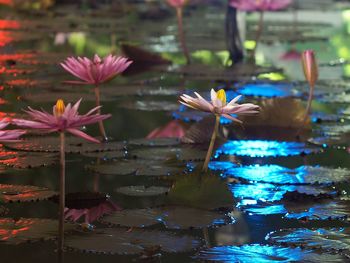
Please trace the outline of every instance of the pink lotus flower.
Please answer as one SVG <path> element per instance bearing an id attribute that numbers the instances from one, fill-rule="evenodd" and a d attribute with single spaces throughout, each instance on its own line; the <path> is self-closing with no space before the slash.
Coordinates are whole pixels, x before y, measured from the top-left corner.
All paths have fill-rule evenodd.
<path id="1" fill-rule="evenodd" d="M 180 8 L 187 4 L 188 0 L 167 0 L 167 3 L 171 6 L 175 8 Z"/>
<path id="2" fill-rule="evenodd" d="M 106 56 L 103 60 L 96 54 L 92 60 L 85 57 L 81 58 L 81 57 L 76 58 L 72 57 L 67 58 L 64 62 L 60 64 L 64 69 L 76 77 L 83 81 L 69 81 L 69 83 L 76 84 L 88 84 L 97 86 L 112 79 L 124 71 L 133 62 L 127 60 L 129 59 L 122 57 L 118 57 L 111 55 Z"/>
<path id="3" fill-rule="evenodd" d="M 67 131 L 76 136 L 78 136 L 90 141 L 98 143 L 99 141 L 92 137 L 79 130 L 80 127 L 98 122 L 108 118 L 111 116 L 110 114 L 104 115 L 97 114 L 96 111 L 98 111 L 100 107 L 96 107 L 91 110 L 87 113 L 83 115 L 79 115 L 78 110 L 81 102 L 81 99 L 73 105 L 72 107 L 70 103 L 65 107 L 65 106 L 62 100 L 58 100 L 56 104 L 53 108 L 53 114 L 43 111 L 35 110 L 29 107 L 28 108 L 29 110 L 25 111 L 33 120 L 13 119 L 12 122 L 16 125 L 21 127 L 41 130 L 48 133 L 55 132 L 63 132 Z"/>
<path id="4" fill-rule="evenodd" d="M 120 211 L 122 209 L 121 208 L 112 202 L 107 200 L 96 206 L 91 208 L 81 209 L 73 209 L 65 208 L 64 215 L 65 219 L 67 220 L 69 219 L 75 222 L 79 220 L 82 217 L 84 217 L 84 222 L 89 224 L 92 223 L 97 220 L 102 216 L 111 214 L 116 211 Z"/>
<path id="5" fill-rule="evenodd" d="M 186 131 L 183 125 L 180 121 L 176 120 L 173 120 L 163 127 L 158 128 L 154 130 L 149 134 L 148 134 L 146 138 L 148 139 L 161 138 L 182 138 L 185 134 Z"/>
<path id="6" fill-rule="evenodd" d="M 10 123 L 3 119 L 4 120 L 0 120 L 0 142 L 13 142 L 18 141 L 19 137 L 27 132 L 23 130 L 1 130 L 3 129 L 9 125 L 9 124 Z"/>
<path id="7" fill-rule="evenodd" d="M 292 0 L 229 0 L 229 5 L 240 10 L 247 11 L 273 11 L 283 9 L 289 6 L 292 2 Z"/>
<path id="8" fill-rule="evenodd" d="M 249 103 L 239 105 L 237 102 L 242 96 L 238 96 L 228 103 L 226 101 L 226 92 L 222 89 L 217 92 L 215 92 L 213 88 L 211 91 L 211 102 L 205 100 L 202 96 L 195 92 L 196 98 L 184 94 L 179 98 L 181 98 L 180 103 L 188 107 L 198 110 L 206 112 L 210 112 L 218 116 L 222 116 L 237 122 L 242 123 L 241 121 L 231 116 L 230 114 L 236 114 L 234 115 L 245 114 L 254 114 L 259 112 L 259 106 Z"/>

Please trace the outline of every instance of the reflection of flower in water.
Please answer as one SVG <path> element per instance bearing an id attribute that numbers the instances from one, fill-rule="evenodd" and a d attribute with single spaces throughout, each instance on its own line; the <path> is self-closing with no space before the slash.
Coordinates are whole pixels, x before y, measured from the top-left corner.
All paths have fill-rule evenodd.
<path id="1" fill-rule="evenodd" d="M 282 54 L 283 55 L 279 58 L 282 60 L 289 61 L 300 61 L 301 59 L 301 53 L 296 50 L 292 49 Z"/>
<path id="2" fill-rule="evenodd" d="M 185 134 L 186 130 L 183 124 L 178 120 L 174 120 L 163 126 L 155 129 L 150 133 L 148 134 L 146 138 L 148 139 L 161 138 L 182 138 Z"/>
<path id="3" fill-rule="evenodd" d="M 110 214 L 116 211 L 120 211 L 122 209 L 110 200 L 106 200 L 98 205 L 90 208 L 78 209 L 73 209 L 65 208 L 64 217 L 75 222 L 79 220 L 80 218 L 84 217 L 84 222 L 89 224 L 92 223 L 104 215 Z"/>

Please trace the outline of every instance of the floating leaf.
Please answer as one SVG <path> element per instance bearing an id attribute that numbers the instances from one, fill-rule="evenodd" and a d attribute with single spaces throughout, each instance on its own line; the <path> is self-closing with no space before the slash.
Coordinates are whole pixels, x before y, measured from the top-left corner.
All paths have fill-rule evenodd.
<path id="1" fill-rule="evenodd" d="M 305 250 L 298 248 L 287 248 L 275 246 L 252 244 L 253 245 L 235 246 L 230 246 L 214 247 L 204 251 L 201 251 L 197 258 L 203 261 L 225 262 L 229 263 L 234 262 L 262 262 L 266 263 L 271 262 L 344 262 L 345 257 L 340 255 L 320 254 L 310 250 Z"/>
<path id="2" fill-rule="evenodd" d="M 16 220 L 9 218 L 0 218 L 0 243 L 9 244 L 18 244 L 26 242 L 31 242 L 43 240 L 53 240 L 57 238 L 58 232 L 58 221 L 49 219 L 27 218 L 21 218 Z M 65 231 L 69 232 L 75 229 L 75 225 L 67 223 L 65 225 Z"/>
<path id="3" fill-rule="evenodd" d="M 164 176 L 180 172 L 186 168 L 184 167 L 172 166 L 165 164 L 167 163 L 156 162 L 148 160 L 121 160 L 119 161 L 113 161 L 103 164 L 89 165 L 85 167 L 90 170 L 101 174 L 116 175 L 129 175 L 134 174 L 132 175 L 153 176 Z"/>
<path id="4" fill-rule="evenodd" d="M 80 153 L 84 156 L 88 156 L 87 157 L 103 159 L 105 160 L 118 159 L 124 158 L 126 154 L 125 153 L 124 151 L 109 151 L 107 152 L 86 152 Z"/>
<path id="5" fill-rule="evenodd" d="M 58 159 L 56 154 L 31 153 L 23 152 L 18 152 L 16 156 L 15 157 L 4 160 L 0 160 L 0 163 L 11 167 L 18 168 L 28 168 L 41 167 L 48 166 L 52 165 L 56 163 Z"/>
<path id="6" fill-rule="evenodd" d="M 183 161 L 199 161 L 205 159 L 206 152 L 195 148 L 186 147 L 180 148 L 157 147 L 150 148 L 145 148 L 133 150 L 129 151 L 129 156 L 135 157 L 139 159 L 166 161 L 166 160 L 177 159 Z"/>
<path id="7" fill-rule="evenodd" d="M 73 236 L 67 237 L 65 243 L 68 248 L 94 253 L 116 254 L 123 255 L 139 254 L 152 247 L 158 246 L 162 251 L 171 253 L 186 252 L 196 249 L 200 244 L 200 242 L 191 236 L 180 235 L 176 235 L 170 232 L 150 231 L 135 229 L 131 231 L 121 228 L 108 228 L 106 229 L 101 229 L 92 233 L 83 233 L 78 236 Z"/>
<path id="8" fill-rule="evenodd" d="M 238 141 L 229 141 L 223 145 L 217 150 L 215 155 L 218 156 L 223 154 L 226 155 L 236 155 L 240 156 L 261 157 L 291 156 L 299 155 L 304 154 L 309 154 L 321 152 L 322 148 L 309 145 L 299 142 L 274 141 L 254 140 L 240 140 Z"/>
<path id="9" fill-rule="evenodd" d="M 51 137 L 41 136 L 43 137 L 30 137 L 20 142 L 11 143 L 7 143 L 5 146 L 11 149 L 33 152 L 58 152 L 60 143 L 59 142 L 59 136 Z M 66 152 L 70 153 L 91 152 L 115 151 L 124 149 L 125 144 L 122 142 L 114 142 L 100 143 L 100 144 L 89 142 L 83 139 L 75 137 L 66 137 Z"/>
<path id="10" fill-rule="evenodd" d="M 29 202 L 33 201 L 46 200 L 53 196 L 57 194 L 57 193 L 46 188 L 34 186 L 22 185 L 18 185 L 0 184 L 0 202 L 6 202 L 4 203 L 13 202 Z"/>
<path id="11" fill-rule="evenodd" d="M 137 139 L 129 140 L 128 143 L 129 145 L 140 146 L 158 147 L 173 146 L 179 145 L 180 143 L 179 139 L 175 138 L 162 138 L 150 139 L 140 138 L 142 139 Z"/>
<path id="12" fill-rule="evenodd" d="M 346 252 L 348 256 L 350 252 L 350 241 L 349 228 L 331 229 L 308 229 L 302 228 L 300 229 L 289 229 L 272 232 L 267 235 L 266 239 L 272 242 L 284 245 L 293 246 L 299 246 L 303 248 L 314 249 L 321 249 L 322 251 L 335 253 L 342 253 Z"/>
<path id="13" fill-rule="evenodd" d="M 118 226 L 137 227 L 146 227 L 158 224 L 160 224 L 162 219 L 159 216 L 159 211 L 154 209 L 128 209 L 115 213 L 112 214 L 112 215 L 104 217 L 102 220 L 103 223 L 110 225 Z"/>
<path id="14" fill-rule="evenodd" d="M 118 105 L 120 106 L 127 109 L 145 111 L 173 111 L 177 110 L 178 106 L 178 104 L 173 102 L 167 101 L 128 101 Z"/>
<path id="15" fill-rule="evenodd" d="M 124 210 L 103 218 L 103 222 L 108 224 L 132 227 L 140 227 L 149 226 L 157 224 L 164 224 L 167 228 L 174 229 L 201 228 L 208 227 L 214 225 L 224 224 L 227 217 L 224 215 L 216 212 L 200 209 L 176 206 L 167 206 L 169 207 L 164 207 L 144 209 L 136 209 Z"/>
<path id="16" fill-rule="evenodd" d="M 154 186 L 146 187 L 142 185 L 137 185 L 139 186 L 130 186 L 118 187 L 116 190 L 116 192 L 126 195 L 130 196 L 145 197 L 155 196 L 167 194 L 171 188 L 159 186 Z"/>
<path id="17" fill-rule="evenodd" d="M 232 176 L 244 179 L 250 181 L 264 182 L 268 183 L 281 184 L 329 184 L 334 183 L 345 182 L 350 179 L 350 170 L 343 168 L 336 168 L 338 169 L 316 166 L 302 166 L 295 169 L 291 169 L 284 167 L 276 165 L 254 165 L 250 166 L 245 166 L 228 169 L 224 176 Z"/>

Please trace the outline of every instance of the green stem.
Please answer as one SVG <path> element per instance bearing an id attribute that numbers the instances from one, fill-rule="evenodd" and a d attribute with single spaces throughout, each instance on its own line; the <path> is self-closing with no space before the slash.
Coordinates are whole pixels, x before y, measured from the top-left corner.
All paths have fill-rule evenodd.
<path id="1" fill-rule="evenodd" d="M 215 118 L 215 126 L 212 135 L 209 147 L 204 164 L 202 170 L 205 172 L 209 171 L 208 170 L 208 165 L 213 151 L 216 138 L 218 133 L 220 121 L 220 115 L 216 115 Z"/>
<path id="2" fill-rule="evenodd" d="M 185 36 L 183 26 L 183 11 L 182 7 L 178 7 L 180 8 L 176 8 L 177 19 L 178 25 L 178 30 L 179 42 L 180 42 L 183 53 L 186 59 L 187 64 L 190 64 L 191 62 L 191 61 L 185 38 Z"/>
<path id="3" fill-rule="evenodd" d="M 104 121 L 99 121 L 99 123 L 98 123 L 101 136 L 102 136 L 104 141 L 108 141 L 108 137 L 107 137 L 103 122 Z M 100 106 L 100 90 L 98 86 L 97 85 L 94 89 L 95 93 L 96 106 Z M 98 109 L 98 114 L 101 114 L 101 109 Z"/>
<path id="4" fill-rule="evenodd" d="M 60 132 L 60 170 L 59 201 L 59 232 L 58 247 L 58 251 L 61 252 L 63 251 L 64 239 L 64 219 L 65 199 L 65 136 L 64 132 Z"/>
<path id="5" fill-rule="evenodd" d="M 301 135 L 300 134 L 307 122 L 309 115 L 310 117 L 312 104 L 314 91 L 314 86 L 312 86 L 310 85 L 309 95 L 307 105 L 305 112 L 304 118 L 303 119 L 302 124 L 299 128 L 297 132 L 297 137 Z"/>
<path id="6" fill-rule="evenodd" d="M 255 42 L 255 46 L 252 53 L 252 58 L 255 59 L 255 56 L 256 52 L 260 39 L 262 35 L 264 24 L 264 13 L 262 10 L 260 13 L 259 23 L 258 24 L 258 28 L 256 33 Z"/>

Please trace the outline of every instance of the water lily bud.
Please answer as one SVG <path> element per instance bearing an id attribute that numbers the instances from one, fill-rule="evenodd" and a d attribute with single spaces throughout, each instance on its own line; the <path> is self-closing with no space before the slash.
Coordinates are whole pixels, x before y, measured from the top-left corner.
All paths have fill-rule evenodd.
<path id="1" fill-rule="evenodd" d="M 315 87 L 314 86 L 318 78 L 318 67 L 314 52 L 313 50 L 307 50 L 302 53 L 302 64 L 305 77 L 311 87 Z"/>

